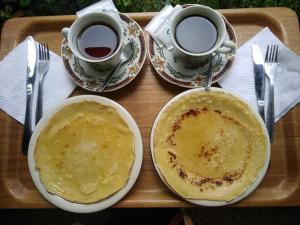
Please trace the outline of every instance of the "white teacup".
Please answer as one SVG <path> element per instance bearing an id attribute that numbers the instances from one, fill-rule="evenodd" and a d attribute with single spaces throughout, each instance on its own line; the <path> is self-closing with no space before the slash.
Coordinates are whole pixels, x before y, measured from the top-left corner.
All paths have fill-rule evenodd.
<path id="1" fill-rule="evenodd" d="M 211 8 L 205 6 L 199 5 L 193 5 L 185 8 L 176 15 L 171 23 L 170 32 L 174 55 L 177 58 L 183 63 L 185 67 L 190 68 L 197 68 L 204 63 L 209 61 L 208 58 L 211 54 L 215 52 L 222 53 L 228 53 L 232 52 L 235 48 L 235 43 L 229 40 L 225 40 L 226 30 L 226 26 L 221 14 L 215 10 Z M 191 16 L 199 16 L 204 17 L 208 19 L 215 25 L 217 32 L 217 38 L 214 46 L 207 51 L 199 53 L 190 52 L 182 48 L 178 43 L 175 36 L 176 28 L 179 22 L 185 18 Z M 185 35 L 191 35 L 190 33 Z"/>
<path id="2" fill-rule="evenodd" d="M 117 65 L 120 61 L 123 47 L 124 43 L 123 31 L 122 26 L 118 20 L 118 19 L 114 18 L 114 15 L 110 13 L 98 12 L 94 13 L 90 13 L 77 18 L 70 28 L 63 28 L 62 31 L 63 36 L 67 39 L 70 48 L 72 52 L 83 64 L 87 64 L 96 70 L 105 70 L 113 67 Z M 118 36 L 118 45 L 112 55 L 99 59 L 88 58 L 81 53 L 78 44 L 78 39 L 82 32 L 89 26 L 96 23 L 102 23 L 107 25 L 113 28 Z"/>

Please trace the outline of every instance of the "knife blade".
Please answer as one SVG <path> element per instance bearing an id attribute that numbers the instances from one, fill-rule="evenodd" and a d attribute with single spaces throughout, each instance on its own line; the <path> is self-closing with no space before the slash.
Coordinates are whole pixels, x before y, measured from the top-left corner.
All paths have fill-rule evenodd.
<path id="1" fill-rule="evenodd" d="M 36 71 L 36 67 L 37 57 L 35 41 L 34 41 L 33 37 L 29 36 L 27 39 L 27 47 L 28 47 L 27 51 L 28 51 L 27 56 L 27 60 L 26 81 L 26 109 L 25 116 L 24 129 L 22 146 L 22 150 L 23 154 L 27 155 L 29 142 L 32 134 L 32 109 L 33 95 Z"/>
<path id="2" fill-rule="evenodd" d="M 264 122 L 265 120 L 265 75 L 264 62 L 264 58 L 262 54 L 258 45 L 256 44 L 252 44 L 252 53 L 254 69 L 255 90 L 257 101 L 258 111 L 263 120 Z"/>

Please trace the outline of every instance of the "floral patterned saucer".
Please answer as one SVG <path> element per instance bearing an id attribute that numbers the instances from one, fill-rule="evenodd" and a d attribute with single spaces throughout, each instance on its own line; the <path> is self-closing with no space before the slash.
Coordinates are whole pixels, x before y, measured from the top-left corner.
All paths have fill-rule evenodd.
<path id="1" fill-rule="evenodd" d="M 188 69 L 183 66 L 181 62 L 175 58 L 171 51 L 167 50 L 164 46 L 160 47 L 154 39 L 150 35 L 148 43 L 148 52 L 150 60 L 153 66 L 159 75 L 167 81 L 174 84 L 182 87 L 189 88 L 203 87 L 205 83 L 205 79 L 208 72 L 209 63 L 204 63 L 206 64 L 195 69 Z M 231 66 L 235 56 L 237 47 L 232 53 L 228 54 L 217 53 L 213 53 L 213 83 L 218 81 Z M 226 27 L 227 32 L 224 40 L 230 40 L 236 44 L 236 36 L 232 27 L 230 23 L 223 17 Z"/>
<path id="2" fill-rule="evenodd" d="M 112 79 L 108 85 L 103 91 L 108 92 L 116 90 L 123 87 L 129 83 L 137 76 L 143 65 L 145 61 L 146 57 L 145 38 L 141 27 L 133 20 L 124 14 L 120 13 L 120 15 L 124 29 L 124 35 L 125 45 L 129 42 L 133 42 L 133 58 L 127 63 L 121 66 L 119 70 L 115 71 Z M 71 51 L 68 44 L 66 39 L 63 39 L 61 49 L 61 53 L 65 66 L 69 73 L 71 77 L 76 83 L 76 84 L 85 89 L 91 91 L 98 92 L 101 88 L 106 78 L 110 71 L 102 71 L 100 72 L 95 70 L 90 67 L 87 67 L 87 64 L 78 59 Z"/>

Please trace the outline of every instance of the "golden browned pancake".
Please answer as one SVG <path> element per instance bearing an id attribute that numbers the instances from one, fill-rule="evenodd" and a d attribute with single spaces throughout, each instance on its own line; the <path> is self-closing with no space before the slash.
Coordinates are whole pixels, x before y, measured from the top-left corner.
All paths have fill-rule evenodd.
<path id="1" fill-rule="evenodd" d="M 68 105 L 55 114 L 50 120 L 47 126 L 43 129 L 38 138 L 35 149 L 35 155 L 36 168 L 39 172 L 40 179 L 48 192 L 52 193 L 72 202 L 85 203 L 89 203 L 96 202 L 113 194 L 125 186 L 129 177 L 131 167 L 135 158 L 134 149 L 134 137 L 132 132 L 126 123 L 115 109 L 109 106 L 106 106 L 94 101 L 85 101 Z"/>
<path id="2" fill-rule="evenodd" d="M 268 140 L 262 127 L 257 118 L 248 105 L 235 97 L 231 94 L 219 91 L 204 91 L 202 92 L 194 92 L 181 97 L 170 105 L 165 110 L 161 115 L 154 133 L 154 155 L 157 165 L 165 180 L 173 190 L 185 198 L 201 200 L 230 201 L 243 193 L 255 180 L 264 165 L 266 158 Z"/>

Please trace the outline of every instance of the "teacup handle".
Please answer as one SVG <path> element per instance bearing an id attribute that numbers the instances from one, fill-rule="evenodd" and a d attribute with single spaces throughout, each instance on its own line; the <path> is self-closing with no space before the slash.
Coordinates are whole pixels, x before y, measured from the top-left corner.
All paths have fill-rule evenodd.
<path id="1" fill-rule="evenodd" d="M 225 40 L 222 44 L 215 52 L 219 53 L 223 53 L 225 54 L 233 52 L 233 51 L 236 47 L 236 44 L 233 42 L 229 40 Z"/>
<path id="2" fill-rule="evenodd" d="M 64 27 L 61 31 L 63 36 L 67 39 L 70 28 L 65 27 L 65 29 Z"/>

